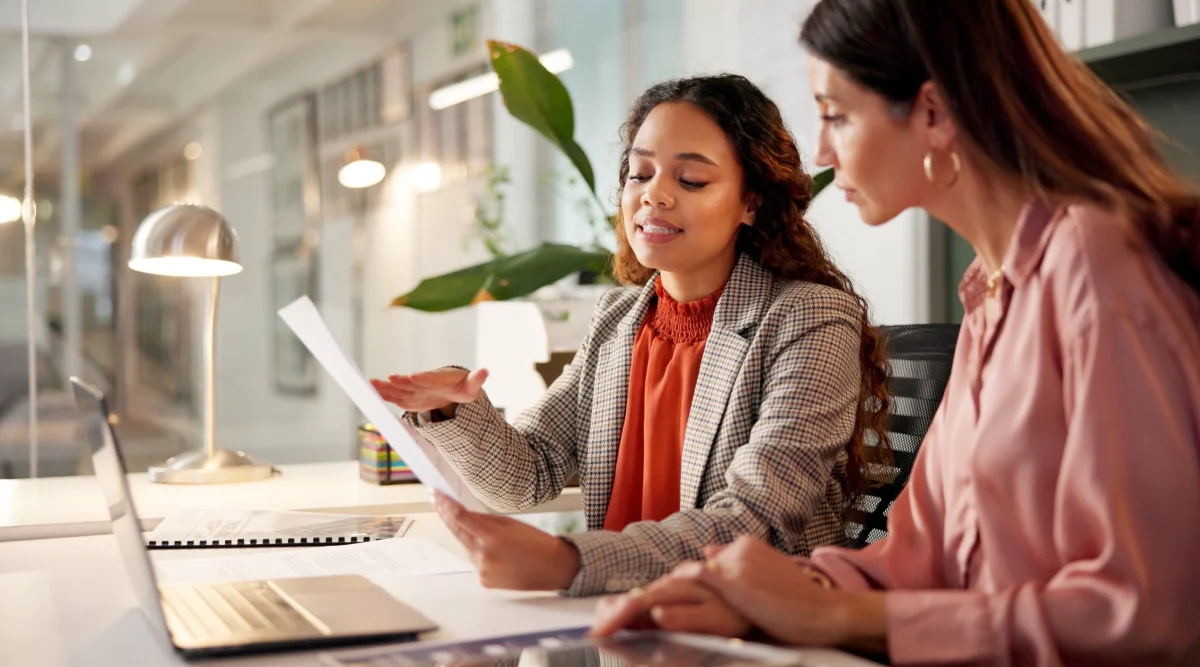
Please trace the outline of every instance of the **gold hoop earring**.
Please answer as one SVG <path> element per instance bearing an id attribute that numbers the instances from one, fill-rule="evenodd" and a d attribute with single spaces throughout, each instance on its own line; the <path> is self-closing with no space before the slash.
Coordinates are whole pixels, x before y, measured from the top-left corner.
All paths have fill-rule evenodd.
<path id="1" fill-rule="evenodd" d="M 956 183 L 961 173 L 961 161 L 958 155 L 954 150 L 948 151 L 954 170 L 954 175 L 950 182 L 939 186 L 947 190 Z M 926 155 L 924 159 L 924 171 L 928 181 L 935 186 L 939 185 L 936 181 L 933 171 L 933 152 L 931 149 Z"/>

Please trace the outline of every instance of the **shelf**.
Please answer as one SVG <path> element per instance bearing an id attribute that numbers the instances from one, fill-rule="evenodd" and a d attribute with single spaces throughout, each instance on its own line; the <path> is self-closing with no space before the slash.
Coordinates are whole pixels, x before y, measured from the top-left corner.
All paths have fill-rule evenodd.
<path id="1" fill-rule="evenodd" d="M 1195 75 L 1200 79 L 1200 23 L 1187 26 L 1166 29 L 1104 45 L 1081 50 L 1075 54 L 1112 87 L 1119 88 L 1159 80 L 1191 75 Z"/>

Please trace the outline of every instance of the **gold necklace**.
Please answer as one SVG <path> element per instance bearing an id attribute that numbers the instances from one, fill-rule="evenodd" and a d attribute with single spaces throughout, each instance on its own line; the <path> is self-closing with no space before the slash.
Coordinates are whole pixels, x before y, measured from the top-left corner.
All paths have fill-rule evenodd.
<path id="1" fill-rule="evenodd" d="M 986 280 L 987 292 L 988 296 L 992 298 L 996 297 L 1003 282 L 1004 276 L 1004 267 L 1002 264 L 998 269 L 989 274 Z"/>

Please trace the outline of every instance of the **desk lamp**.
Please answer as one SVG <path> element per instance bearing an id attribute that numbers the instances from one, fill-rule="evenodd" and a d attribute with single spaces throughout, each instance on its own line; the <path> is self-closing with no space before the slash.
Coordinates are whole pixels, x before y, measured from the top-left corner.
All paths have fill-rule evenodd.
<path id="1" fill-rule="evenodd" d="M 149 468 L 149 479 L 162 483 L 200 484 L 250 481 L 269 477 L 273 469 L 270 464 L 256 461 L 246 454 L 217 448 L 215 442 L 215 360 L 216 316 L 221 277 L 235 274 L 243 270 L 238 261 L 236 233 L 216 210 L 196 205 L 174 204 L 153 212 L 141 223 L 134 237 L 129 267 L 135 271 L 166 276 L 211 278 L 211 287 L 206 309 L 203 347 L 204 371 L 203 449 L 184 453 L 168 459 L 163 465 Z"/>

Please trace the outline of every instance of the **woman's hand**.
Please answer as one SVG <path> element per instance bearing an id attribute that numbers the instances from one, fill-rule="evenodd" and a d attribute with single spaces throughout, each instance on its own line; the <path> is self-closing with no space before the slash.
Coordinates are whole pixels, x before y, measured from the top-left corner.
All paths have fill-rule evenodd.
<path id="1" fill-rule="evenodd" d="M 624 595 L 605 598 L 599 602 L 591 636 L 609 636 L 622 629 L 645 629 L 656 628 L 671 631 L 711 634 L 728 637 L 742 637 L 752 629 L 750 622 L 731 608 L 708 587 L 694 580 L 667 575 L 654 582 L 644 589 L 635 589 Z"/>
<path id="2" fill-rule="evenodd" d="M 488 373 L 487 369 L 480 369 L 470 372 L 456 368 L 445 368 L 406 376 L 392 374 L 387 381 L 371 380 L 372 385 L 385 400 L 407 411 L 416 412 L 439 410 L 448 417 L 454 417 L 454 409 L 458 404 L 471 402 L 479 398 Z"/>
<path id="3" fill-rule="evenodd" d="M 579 553 L 570 543 L 512 518 L 471 512 L 446 496 L 434 492 L 434 503 L 438 514 L 467 551 L 470 559 L 479 571 L 480 581 L 485 587 L 519 590 L 561 590 L 569 587 L 580 569 Z"/>
<path id="4" fill-rule="evenodd" d="M 714 591 L 732 608 L 775 639 L 788 644 L 804 646 L 847 646 L 873 651 L 886 651 L 886 616 L 883 592 L 848 592 L 824 587 L 803 567 L 758 539 L 744 536 L 723 547 L 707 547 L 705 563 L 685 563 L 669 576 L 702 584 Z"/>

